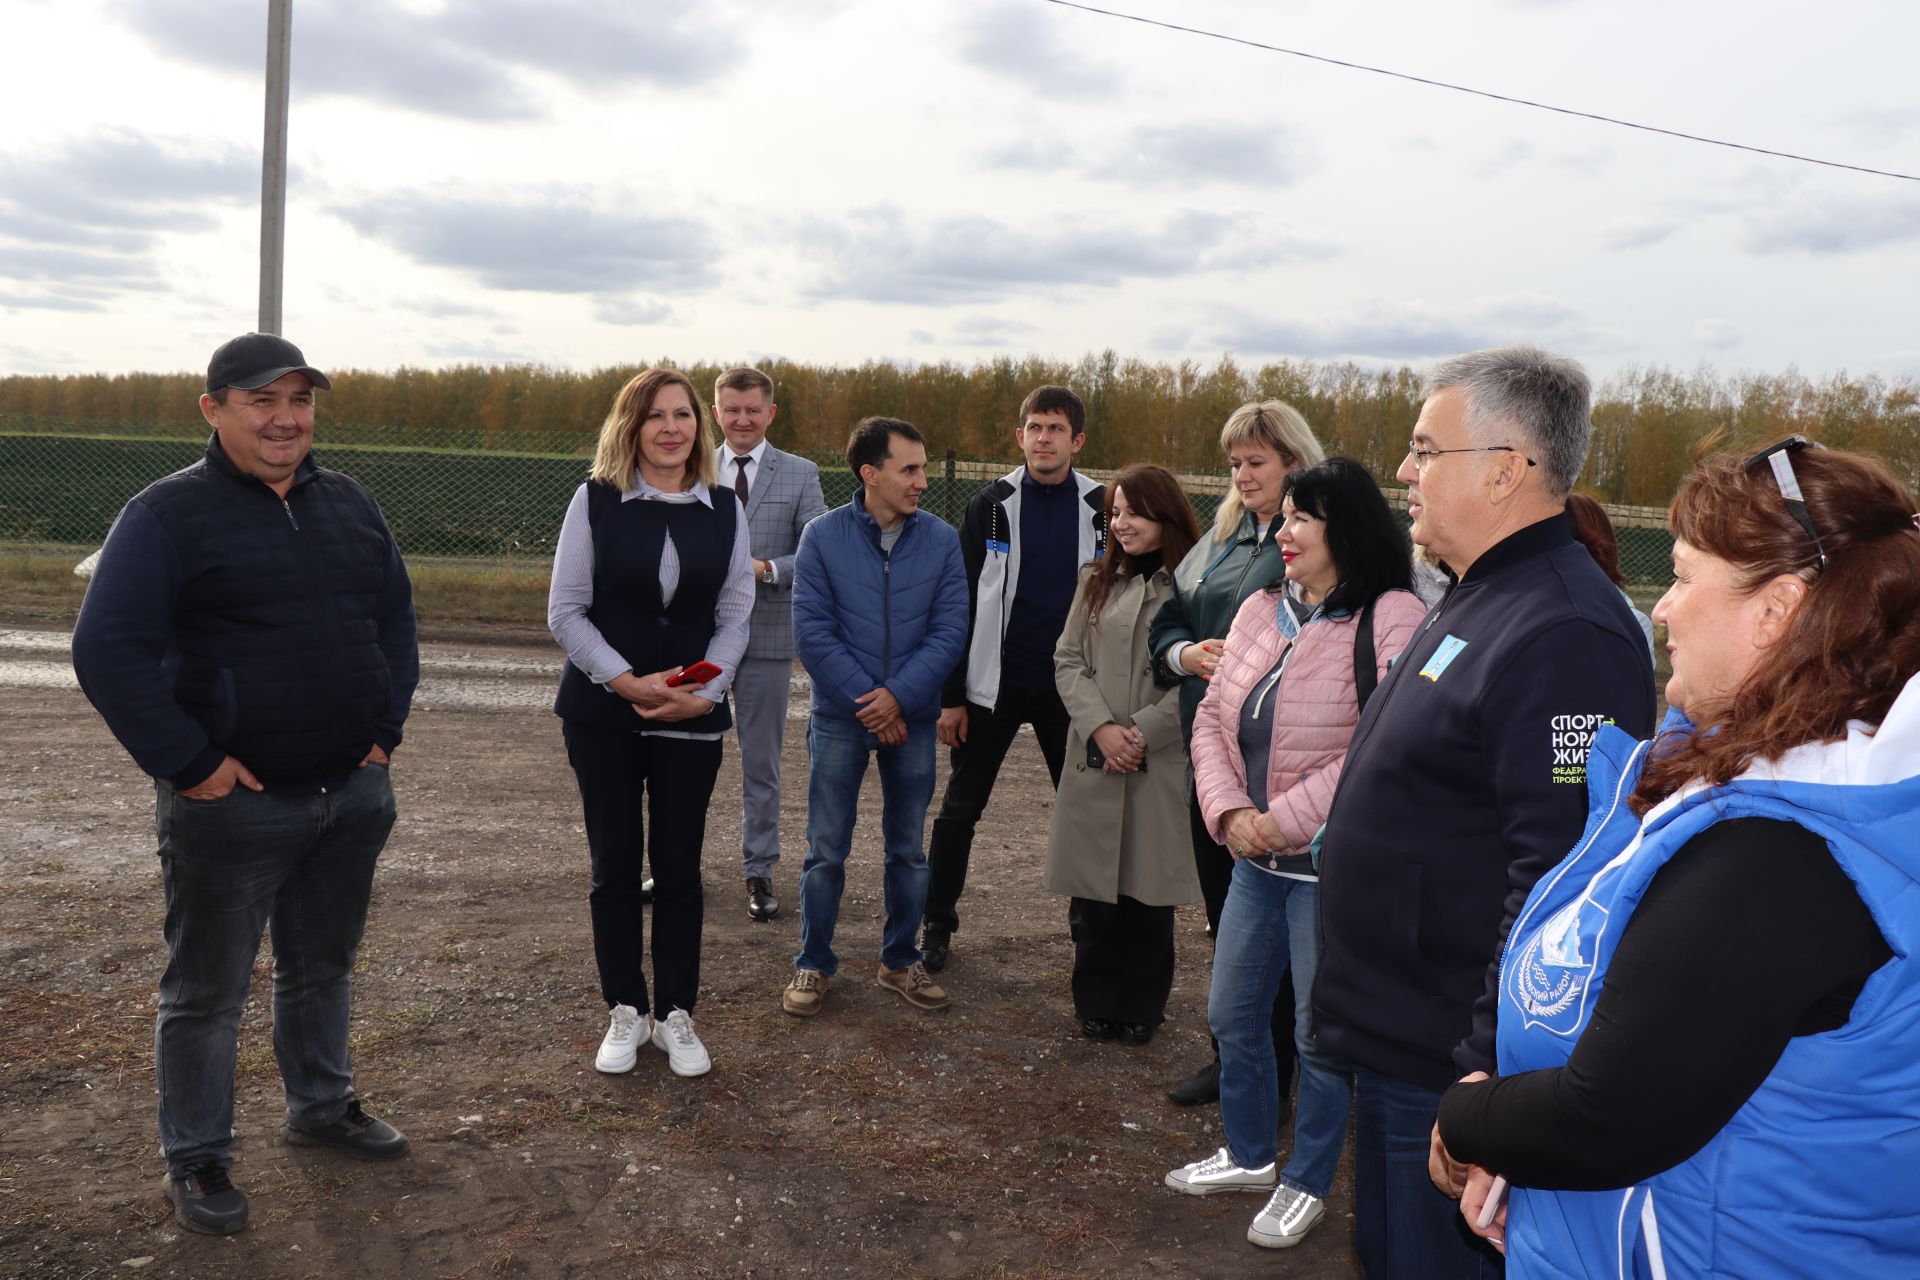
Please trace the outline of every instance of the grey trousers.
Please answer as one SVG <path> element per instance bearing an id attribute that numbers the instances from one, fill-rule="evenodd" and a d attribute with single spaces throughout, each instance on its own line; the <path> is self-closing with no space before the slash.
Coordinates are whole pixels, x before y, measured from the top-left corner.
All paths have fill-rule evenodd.
<path id="1" fill-rule="evenodd" d="M 792 661 L 787 659 L 748 658 L 741 659 L 733 684 L 735 723 L 740 749 L 743 805 L 742 818 L 743 878 L 771 877 L 780 855 L 781 761 L 787 717 Z"/>

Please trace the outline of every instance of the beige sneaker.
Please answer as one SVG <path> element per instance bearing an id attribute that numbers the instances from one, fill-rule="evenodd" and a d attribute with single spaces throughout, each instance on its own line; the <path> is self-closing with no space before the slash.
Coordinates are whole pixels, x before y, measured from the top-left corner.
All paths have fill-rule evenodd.
<path id="1" fill-rule="evenodd" d="M 932 980 L 922 962 L 917 961 L 904 970 L 891 970 L 881 966 L 876 980 L 880 986 L 895 991 L 914 1006 L 926 1010 L 943 1010 L 951 1003 L 949 994 Z"/>
<path id="2" fill-rule="evenodd" d="M 828 986 L 828 977 L 820 971 L 802 968 L 795 970 L 793 977 L 783 992 L 782 1007 L 787 1014 L 803 1017 L 811 1017 L 819 1012 Z"/>

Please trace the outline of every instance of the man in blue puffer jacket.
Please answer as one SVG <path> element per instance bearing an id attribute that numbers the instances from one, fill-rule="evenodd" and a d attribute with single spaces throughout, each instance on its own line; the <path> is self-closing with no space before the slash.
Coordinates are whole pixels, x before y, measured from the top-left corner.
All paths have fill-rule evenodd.
<path id="1" fill-rule="evenodd" d="M 795 648 L 812 681 L 807 849 L 801 880 L 801 950 L 781 1004 L 790 1015 L 816 1015 L 838 963 L 832 944 L 861 785 L 870 755 L 877 757 L 882 785 L 885 921 L 878 982 L 921 1009 L 944 1009 L 950 997 L 928 977 L 916 939 L 926 898 L 928 871 L 923 843 L 925 816 L 934 788 L 936 732 L 941 687 L 962 656 L 967 634 L 968 592 L 959 539 L 951 526 L 917 509 L 927 485 L 925 440 L 913 426 L 897 419 L 869 417 L 854 427 L 847 448 L 848 467 L 863 483 L 851 502 L 814 519 L 804 531 L 795 557 L 793 595 Z"/>

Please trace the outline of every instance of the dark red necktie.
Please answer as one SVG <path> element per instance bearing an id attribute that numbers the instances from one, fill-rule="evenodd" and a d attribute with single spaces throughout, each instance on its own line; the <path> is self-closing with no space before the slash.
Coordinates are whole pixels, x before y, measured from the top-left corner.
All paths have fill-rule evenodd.
<path id="1" fill-rule="evenodd" d="M 749 492 L 746 471 L 746 465 L 751 459 L 750 455 L 735 455 L 732 460 L 736 468 L 736 474 L 733 487 L 739 501 L 743 507 L 747 501 Z"/>

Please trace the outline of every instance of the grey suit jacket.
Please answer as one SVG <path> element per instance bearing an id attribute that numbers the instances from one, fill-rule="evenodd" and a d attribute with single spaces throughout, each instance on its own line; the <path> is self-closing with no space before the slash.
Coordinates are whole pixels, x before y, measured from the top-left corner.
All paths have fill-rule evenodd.
<path id="1" fill-rule="evenodd" d="M 807 523 L 826 511 L 817 465 L 808 460 L 767 445 L 746 505 L 753 557 L 773 563 L 777 583 L 756 582 L 756 601 L 751 617 L 747 657 L 791 660 L 795 655 L 792 622 L 793 559 L 802 531 Z M 732 468 L 724 465 L 720 470 L 723 484 Z M 718 452 L 725 458 L 731 452 L 723 445 Z"/>

